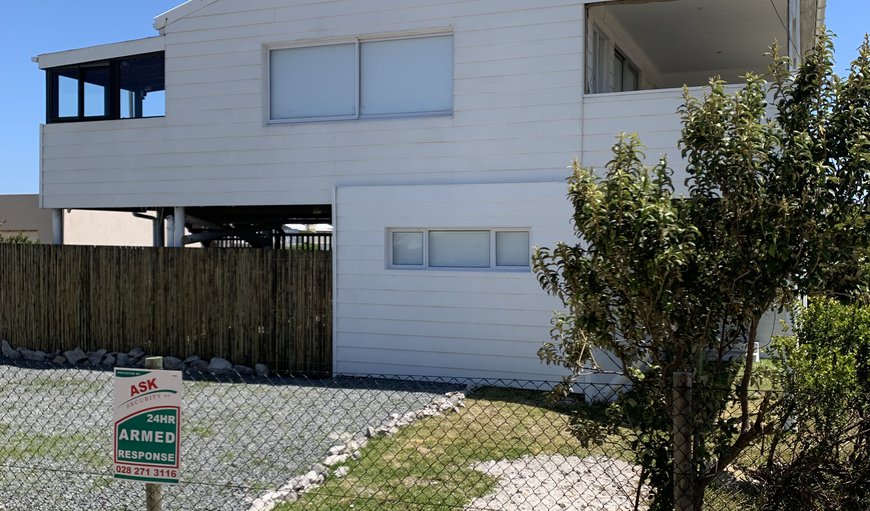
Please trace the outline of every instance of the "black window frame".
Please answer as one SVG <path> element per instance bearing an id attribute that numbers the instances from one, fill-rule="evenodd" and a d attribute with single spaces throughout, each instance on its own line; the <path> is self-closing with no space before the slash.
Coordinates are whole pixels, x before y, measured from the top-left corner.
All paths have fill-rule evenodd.
<path id="1" fill-rule="evenodd" d="M 125 60 L 159 56 L 163 58 L 164 64 L 164 91 L 165 89 L 165 52 L 161 51 L 141 54 L 129 55 L 115 58 L 79 63 L 72 65 L 55 67 L 46 69 L 46 124 L 77 122 L 164 117 L 165 113 L 159 116 L 121 117 L 120 90 L 120 63 Z M 102 68 L 108 68 L 108 83 L 106 87 L 105 106 L 105 114 L 97 116 L 85 116 L 85 82 L 82 78 L 87 69 Z M 59 79 L 61 71 L 76 69 L 77 83 L 77 115 L 73 117 L 59 117 Z"/>

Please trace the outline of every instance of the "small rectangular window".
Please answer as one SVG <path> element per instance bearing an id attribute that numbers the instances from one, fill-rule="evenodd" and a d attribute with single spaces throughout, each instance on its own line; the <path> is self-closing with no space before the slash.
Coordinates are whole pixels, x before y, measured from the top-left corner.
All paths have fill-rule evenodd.
<path id="1" fill-rule="evenodd" d="M 422 266 L 424 263 L 424 240 L 422 232 L 392 232 L 392 264 L 399 266 Z"/>
<path id="2" fill-rule="evenodd" d="M 499 231 L 495 233 L 496 241 L 496 266 L 521 267 L 526 267 L 530 265 L 529 242 L 529 233 L 526 231 Z"/>
<path id="3" fill-rule="evenodd" d="M 438 267 L 486 268 L 490 266 L 490 231 L 433 231 L 429 231 L 429 267 Z"/>
<path id="4" fill-rule="evenodd" d="M 452 268 L 479 269 L 528 269 L 530 265 L 530 234 L 528 230 L 516 229 L 420 229 L 387 229 L 388 267 L 397 268 L 431 268 L 448 269 Z"/>

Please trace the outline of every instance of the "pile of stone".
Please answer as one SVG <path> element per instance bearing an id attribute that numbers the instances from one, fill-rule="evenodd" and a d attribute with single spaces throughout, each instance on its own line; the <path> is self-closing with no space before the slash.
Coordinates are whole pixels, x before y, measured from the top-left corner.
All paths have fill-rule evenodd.
<path id="1" fill-rule="evenodd" d="M 338 466 L 331 475 L 337 478 L 345 478 L 351 469 L 343 464 L 352 459 L 357 461 L 362 456 L 361 451 L 367 445 L 370 438 L 394 436 L 403 428 L 410 425 L 414 422 L 429 417 L 440 416 L 452 412 L 459 412 L 464 405 L 465 392 L 451 392 L 435 398 L 423 408 L 403 414 L 392 414 L 379 425 L 366 427 L 365 435 L 351 440 L 344 444 L 335 445 L 329 449 L 321 462 L 317 463 L 305 474 L 293 478 L 277 490 L 267 493 L 253 502 L 248 511 L 270 511 L 280 504 L 295 502 L 305 493 L 323 484 L 330 475 L 331 468 Z"/>
<path id="2" fill-rule="evenodd" d="M 136 347 L 128 352 L 111 352 L 105 349 L 101 349 L 94 351 L 85 351 L 78 347 L 72 350 L 64 351 L 59 350 L 49 353 L 38 350 L 31 350 L 20 347 L 14 348 L 5 340 L 0 340 L 0 356 L 10 360 L 23 360 L 41 363 L 48 363 L 58 366 L 67 366 L 86 365 L 96 367 L 117 367 L 144 368 L 146 355 L 144 348 Z M 227 360 L 219 357 L 215 357 L 209 360 L 204 360 L 195 355 L 182 359 L 170 356 L 163 357 L 164 370 L 191 370 L 220 375 L 238 374 L 244 376 L 267 376 L 270 372 L 265 364 L 258 364 L 253 368 L 241 365 L 235 365 Z"/>
<path id="3" fill-rule="evenodd" d="M 392 414 L 380 425 L 376 427 L 368 427 L 365 435 L 369 438 L 383 436 L 391 436 L 397 433 L 403 427 L 407 426 L 416 421 L 425 418 L 435 416 L 440 416 L 451 411 L 458 412 L 460 408 L 464 405 L 465 394 L 462 392 L 451 392 L 441 396 L 437 397 L 425 407 L 419 410 L 407 412 L 403 415 L 396 414 Z"/>

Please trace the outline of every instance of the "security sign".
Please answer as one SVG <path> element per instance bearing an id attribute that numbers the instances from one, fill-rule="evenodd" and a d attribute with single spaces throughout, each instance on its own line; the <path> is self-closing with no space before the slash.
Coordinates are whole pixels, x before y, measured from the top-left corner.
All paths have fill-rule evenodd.
<path id="1" fill-rule="evenodd" d="M 114 384 L 114 478 L 165 484 L 177 484 L 179 480 L 180 456 L 181 404 L 182 377 L 180 372 L 142 369 L 115 369 Z"/>

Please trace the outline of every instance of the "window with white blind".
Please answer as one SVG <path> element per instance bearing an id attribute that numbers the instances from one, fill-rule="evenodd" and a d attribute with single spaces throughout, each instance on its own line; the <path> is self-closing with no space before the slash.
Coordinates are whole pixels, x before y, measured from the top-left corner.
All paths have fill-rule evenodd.
<path id="1" fill-rule="evenodd" d="M 397 228 L 388 230 L 388 249 L 389 267 L 396 269 L 423 269 L 427 268 L 438 269 L 463 268 L 468 269 L 530 269 L 530 234 L 528 229 L 401 229 Z"/>
<path id="2" fill-rule="evenodd" d="M 431 35 L 433 36 L 369 40 L 362 39 L 332 44 L 269 49 L 269 122 L 291 122 L 405 116 L 450 115 L 453 108 L 453 35 Z"/>

